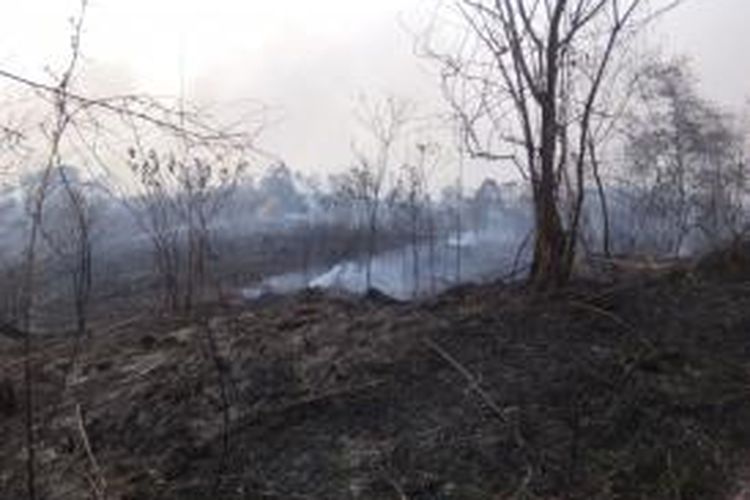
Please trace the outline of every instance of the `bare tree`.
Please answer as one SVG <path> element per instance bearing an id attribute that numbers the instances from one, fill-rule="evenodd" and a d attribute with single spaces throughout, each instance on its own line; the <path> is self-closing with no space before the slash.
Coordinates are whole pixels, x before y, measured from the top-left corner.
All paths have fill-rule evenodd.
<path id="1" fill-rule="evenodd" d="M 128 152 L 131 170 L 138 181 L 139 193 L 128 203 L 140 228 L 146 233 L 152 244 L 156 270 L 159 277 L 162 291 L 163 305 L 167 310 L 178 311 L 180 304 L 180 286 L 179 281 L 183 257 L 181 253 L 182 246 L 180 240 L 180 211 L 170 182 L 175 174 L 175 160 L 169 157 L 165 166 L 155 150 L 151 150 L 140 158 L 135 149 L 130 148 Z"/>
<path id="2" fill-rule="evenodd" d="M 129 198 L 126 203 L 135 217 L 136 221 L 152 243 L 156 268 L 159 273 L 165 307 L 171 311 L 183 310 L 190 311 L 196 299 L 200 300 L 205 292 L 207 284 L 207 268 L 210 259 L 216 257 L 211 241 L 212 225 L 229 202 L 239 179 L 247 165 L 246 160 L 234 150 L 218 153 L 213 147 L 186 157 L 179 157 L 173 154 L 160 155 L 153 149 L 145 150 L 140 146 L 128 150 L 129 167 L 136 181 L 137 195 Z"/>
<path id="3" fill-rule="evenodd" d="M 422 278 L 421 261 L 421 252 L 423 241 L 427 240 L 428 264 L 430 275 L 430 289 L 433 294 L 436 289 L 436 223 L 431 193 L 430 178 L 439 161 L 440 149 L 437 143 L 428 140 L 416 143 L 417 157 L 415 163 L 407 163 L 402 166 L 401 193 L 401 202 L 405 208 L 407 216 L 410 240 L 412 279 L 414 283 L 413 293 L 415 297 L 420 294 Z"/>
<path id="4" fill-rule="evenodd" d="M 393 97 L 389 97 L 370 105 L 367 101 L 363 101 L 357 116 L 371 143 L 371 150 L 365 150 L 358 146 L 353 147 L 357 163 L 344 174 L 335 179 L 336 187 L 341 197 L 351 200 L 360 210 L 366 235 L 365 256 L 365 279 L 368 290 L 372 285 L 372 262 L 377 249 L 378 240 L 379 220 L 386 193 L 386 182 L 389 171 L 394 168 L 394 148 L 399 137 L 408 121 L 409 113 L 409 104 Z"/>
<path id="5" fill-rule="evenodd" d="M 444 92 L 462 125 L 463 141 L 472 156 L 489 160 L 511 162 L 530 184 L 535 216 L 535 241 L 530 280 L 540 289 L 562 285 L 569 279 L 576 250 L 589 163 L 590 132 L 599 113 L 598 106 L 602 87 L 618 75 L 611 68 L 619 50 L 635 29 L 661 11 L 647 7 L 655 2 L 645 0 L 456 0 L 455 5 L 466 31 L 451 38 L 460 40 L 457 45 L 441 51 L 432 30 L 426 44 L 426 53 L 441 64 Z"/>
<path id="6" fill-rule="evenodd" d="M 747 184 L 744 153 L 744 142 L 732 116 L 722 112 L 698 94 L 685 61 L 680 59 L 667 62 L 658 61 L 647 64 L 641 71 L 637 107 L 629 115 L 626 149 L 630 171 L 639 182 L 641 194 L 639 212 L 645 222 L 639 225 L 642 239 L 658 239 L 655 250 L 677 255 L 685 250 L 686 240 L 691 234 L 703 239 L 706 245 L 715 245 L 737 237 L 744 227 L 744 201 Z"/>
<path id="7" fill-rule="evenodd" d="M 30 149 L 26 144 L 26 136 L 19 125 L 9 123 L 0 126 L 0 181 L 2 188 L 2 199 L 0 203 L 0 213 L 4 216 L 14 216 L 19 210 L 19 202 L 12 195 L 12 188 L 6 192 L 6 176 L 17 170 L 18 166 L 28 159 L 27 157 Z M 18 323 L 22 298 L 22 273 L 12 244 L 7 246 L 8 240 L 14 240 L 8 237 L 2 250 L 1 265 L 3 270 L 2 283 L 0 290 L 0 323 L 12 325 Z M 22 226 L 21 222 L 4 219 L 4 229 L 14 234 Z M 7 187 L 13 186 L 9 181 Z"/>
<path id="8" fill-rule="evenodd" d="M 82 0 L 79 16 L 73 21 L 73 32 L 71 38 L 71 57 L 52 91 L 52 102 L 54 116 L 51 128 L 47 131 L 49 142 L 48 156 L 30 201 L 29 212 L 31 223 L 25 255 L 23 286 L 21 309 L 21 330 L 25 332 L 24 351 L 25 420 L 27 453 L 27 486 L 29 499 L 36 500 L 35 471 L 35 448 L 33 398 L 33 382 L 31 361 L 32 351 L 32 315 L 34 304 L 34 285 L 36 270 L 37 246 L 50 179 L 55 169 L 61 165 L 61 142 L 71 122 L 72 116 L 67 95 L 79 58 L 81 34 L 87 6 L 86 0 Z"/>
<path id="9" fill-rule="evenodd" d="M 51 182 L 48 196 L 50 204 L 55 204 L 44 219 L 40 231 L 47 245 L 60 261 L 65 271 L 70 277 L 76 324 L 76 332 L 71 365 L 75 365 L 81 341 L 89 332 L 87 327 L 89 316 L 89 307 L 93 282 L 93 245 L 97 223 L 94 197 L 91 192 L 92 186 L 82 181 L 75 170 L 60 165 L 56 170 L 57 182 Z"/>
<path id="10" fill-rule="evenodd" d="M 410 243 L 409 247 L 411 254 L 413 289 L 413 295 L 418 297 L 420 290 L 420 252 L 422 221 L 424 209 L 425 190 L 425 180 L 418 166 L 406 164 L 402 168 L 403 182 L 403 201 L 407 214 L 410 237 Z"/>

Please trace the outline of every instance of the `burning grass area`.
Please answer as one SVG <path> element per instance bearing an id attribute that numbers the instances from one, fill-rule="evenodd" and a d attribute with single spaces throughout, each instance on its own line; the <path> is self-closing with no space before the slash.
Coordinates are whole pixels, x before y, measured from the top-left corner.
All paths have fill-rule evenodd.
<path id="1" fill-rule="evenodd" d="M 728 498 L 740 494 L 750 443 L 750 268 L 741 257 L 715 254 L 695 265 L 658 273 L 632 273 L 615 284 L 580 282 L 544 298 L 518 287 L 502 285 L 467 286 L 417 304 L 395 303 L 374 295 L 362 300 L 308 292 L 225 313 L 215 312 L 190 320 L 141 318 L 95 336 L 74 370 L 70 366 L 70 342 L 63 339 L 38 340 L 34 361 L 38 483 L 45 499 L 111 498 L 396 499 L 587 498 Z M 23 498 L 25 477 L 21 391 L 21 345 L 0 339 L 0 498 Z"/>

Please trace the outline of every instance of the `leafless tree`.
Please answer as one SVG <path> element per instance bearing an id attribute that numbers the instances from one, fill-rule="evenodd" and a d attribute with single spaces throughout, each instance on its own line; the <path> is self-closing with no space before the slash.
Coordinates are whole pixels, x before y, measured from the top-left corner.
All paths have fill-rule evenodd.
<path id="1" fill-rule="evenodd" d="M 455 248 L 455 282 L 459 284 L 462 280 L 463 250 L 464 222 L 463 212 L 464 210 L 464 187 L 465 167 L 466 153 L 464 141 L 465 133 L 465 124 L 461 123 L 459 125 L 458 152 L 458 171 L 455 182 L 455 195 L 454 206 L 455 228 L 455 237 L 456 241 Z"/>
<path id="2" fill-rule="evenodd" d="M 49 139 L 48 156 L 30 201 L 29 210 L 31 225 L 26 249 L 21 308 L 21 330 L 25 332 L 24 350 L 25 408 L 27 459 L 27 484 L 29 499 L 36 500 L 35 471 L 35 448 L 33 398 L 33 382 L 31 361 L 32 351 L 32 315 L 34 303 L 34 284 L 36 269 L 37 246 L 50 179 L 55 169 L 61 165 L 61 142 L 71 122 L 71 112 L 67 95 L 79 59 L 81 34 L 87 6 L 86 0 L 82 0 L 80 14 L 73 23 L 73 32 L 71 38 L 71 56 L 56 85 L 52 88 L 51 101 L 54 112 L 54 118 L 50 128 L 47 132 Z"/>
<path id="3" fill-rule="evenodd" d="M 318 177 L 314 176 L 302 176 L 301 181 L 307 192 L 310 199 L 306 205 L 303 224 L 304 230 L 304 237 L 300 243 L 300 261 L 303 279 L 307 287 L 312 277 L 311 270 L 316 254 L 321 252 L 324 244 L 325 238 L 324 232 L 329 223 L 321 218 L 317 205 L 323 196 L 321 187 Z"/>
<path id="4" fill-rule="evenodd" d="M 685 241 L 693 232 L 711 246 L 737 237 L 744 227 L 744 201 L 747 185 L 743 138 L 732 117 L 699 96 L 685 61 L 679 59 L 666 62 L 657 61 L 649 63 L 642 69 L 639 81 L 638 106 L 629 114 L 626 157 L 630 159 L 629 169 L 640 183 L 639 188 L 642 194 L 638 209 L 649 223 L 639 225 L 647 233 L 641 237 L 658 236 L 659 250 L 678 256 L 685 248 Z"/>
<path id="5" fill-rule="evenodd" d="M 180 291 L 179 280 L 182 262 L 180 235 L 180 213 L 175 193 L 170 191 L 171 186 L 169 181 L 175 172 L 174 159 L 168 157 L 166 166 L 155 150 L 151 150 L 140 159 L 134 148 L 129 150 L 130 167 L 138 182 L 139 191 L 129 206 L 137 205 L 131 211 L 134 215 L 138 225 L 147 235 L 152 244 L 156 270 L 160 279 L 164 307 L 171 311 L 178 311 L 180 304 Z"/>
<path id="6" fill-rule="evenodd" d="M 381 210 L 387 190 L 386 183 L 388 174 L 395 167 L 394 148 L 408 121 L 410 109 L 409 103 L 392 97 L 388 97 L 373 104 L 363 101 L 358 112 L 358 118 L 371 143 L 370 149 L 366 150 L 356 144 L 353 148 L 357 163 L 345 173 L 335 179 L 336 188 L 340 196 L 351 201 L 360 209 L 366 233 L 365 264 L 365 279 L 368 290 L 372 285 L 372 262 L 377 249 Z"/>
<path id="7" fill-rule="evenodd" d="M 404 164 L 403 169 L 403 182 L 405 203 L 408 215 L 412 257 L 412 276 L 414 283 L 414 296 L 420 294 L 421 272 L 421 250 L 423 240 L 427 240 L 428 264 L 430 271 L 430 288 L 433 294 L 436 289 L 436 223 L 431 193 L 430 178 L 439 161 L 440 149 L 437 143 L 430 141 L 416 143 L 417 157 L 415 164 Z"/>
<path id="8" fill-rule="evenodd" d="M 489 160 L 510 162 L 529 183 L 532 194 L 536 228 L 531 280 L 540 289 L 558 286 L 569 280 L 576 250 L 589 166 L 590 133 L 599 113 L 599 98 L 604 85 L 618 74 L 610 70 L 623 45 L 640 26 L 662 10 L 653 2 L 646 0 L 458 0 L 453 3 L 460 19 L 461 31 L 436 36 L 436 25 L 429 30 L 425 45 L 426 54 L 440 63 L 444 92 L 462 126 L 463 141 L 472 156 Z M 439 47 L 443 38 L 458 42 L 447 48 Z M 667 9 L 678 2 L 669 2 L 661 7 Z M 457 23 L 443 23 L 452 27 Z"/>
<path id="9" fill-rule="evenodd" d="M 401 193 L 399 193 L 407 215 L 410 238 L 411 264 L 413 285 L 413 295 L 418 297 L 420 290 L 420 251 L 423 214 L 425 210 L 425 180 L 422 172 L 417 165 L 404 164 L 402 168 Z"/>
<path id="10" fill-rule="evenodd" d="M 195 150 L 191 156 L 178 156 L 174 154 L 160 155 L 153 149 L 145 150 L 139 142 L 139 147 L 128 149 L 128 163 L 136 181 L 136 195 L 129 198 L 127 203 L 139 226 L 147 235 L 153 246 L 155 263 L 160 278 L 165 308 L 171 311 L 185 310 L 190 311 L 196 299 L 200 300 L 207 287 L 207 269 L 210 258 L 215 257 L 211 241 L 211 226 L 230 200 L 239 179 L 248 164 L 244 157 L 231 150 L 221 153 L 213 148 L 201 151 Z"/>
<path id="11" fill-rule="evenodd" d="M 88 332 L 89 307 L 93 282 L 93 245 L 97 223 L 94 197 L 92 192 L 93 186 L 82 181 L 73 170 L 59 165 L 55 172 L 57 181 L 52 181 L 48 195 L 49 203 L 54 205 L 44 219 L 40 231 L 44 241 L 61 263 L 66 273 L 70 276 L 76 323 L 76 332 L 71 365 L 75 365 L 81 341 Z"/>
<path id="12" fill-rule="evenodd" d="M 0 293 L 2 297 L 0 305 L 0 324 L 14 324 L 18 323 L 22 298 L 22 277 L 15 253 L 9 246 L 3 249 L 0 265 L 2 269 L 2 287 L 0 287 Z M 8 178 L 18 167 L 28 160 L 29 147 L 26 143 L 26 136 L 19 124 L 9 122 L 0 126 L 0 185 L 4 188 L 13 186 Z M 5 215 L 13 214 L 18 207 L 18 202 L 12 195 L 12 189 L 7 191 L 3 190 L 0 211 Z"/>

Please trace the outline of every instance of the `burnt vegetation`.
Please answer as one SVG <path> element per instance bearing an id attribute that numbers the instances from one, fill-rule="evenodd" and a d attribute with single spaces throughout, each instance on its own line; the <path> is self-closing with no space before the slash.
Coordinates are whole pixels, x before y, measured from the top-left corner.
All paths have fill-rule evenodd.
<path id="1" fill-rule="evenodd" d="M 78 89 L 88 1 L 71 21 L 70 57 L 43 82 L 0 68 L 10 103 L 34 102 L 29 124 L 1 114 L 0 157 L 5 168 L 0 201 L 0 499 L 91 499 L 244 498 L 260 499 L 741 498 L 750 493 L 750 253 L 746 129 L 742 118 L 702 96 L 688 61 L 643 54 L 646 29 L 681 3 L 655 0 L 463 0 L 440 2 L 414 41 L 417 54 L 437 71 L 444 100 L 438 114 L 397 96 L 363 97 L 355 101 L 350 164 L 325 174 L 300 172 L 261 145 L 270 118 L 265 107 L 247 108 L 241 120 L 231 120 L 196 103 L 141 94 L 93 97 Z M 485 169 L 484 181 L 470 185 L 464 176 L 466 169 Z"/>

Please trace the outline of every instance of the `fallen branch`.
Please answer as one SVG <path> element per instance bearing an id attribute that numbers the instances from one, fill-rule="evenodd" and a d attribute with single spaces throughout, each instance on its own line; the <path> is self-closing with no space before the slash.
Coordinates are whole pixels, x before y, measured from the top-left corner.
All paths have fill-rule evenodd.
<path id="1" fill-rule="evenodd" d="M 77 425 L 80 437 L 92 471 L 90 482 L 96 498 L 102 500 L 106 498 L 106 491 L 107 485 L 95 456 L 92 450 L 82 417 L 81 405 L 77 403 L 75 407 Z"/>
<path id="2" fill-rule="evenodd" d="M 481 386 L 477 378 L 464 366 L 454 357 L 433 341 L 429 339 L 425 340 L 426 345 L 452 366 L 455 370 L 465 378 L 469 385 L 469 388 L 475 392 L 482 400 L 502 422 L 507 423 L 506 413 Z"/>

